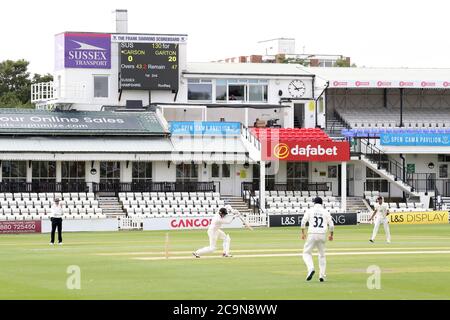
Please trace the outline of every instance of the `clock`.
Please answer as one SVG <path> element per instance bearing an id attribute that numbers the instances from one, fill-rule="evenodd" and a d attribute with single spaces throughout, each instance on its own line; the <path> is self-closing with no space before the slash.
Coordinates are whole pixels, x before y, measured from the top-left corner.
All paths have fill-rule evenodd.
<path id="1" fill-rule="evenodd" d="M 306 91 L 306 87 L 303 81 L 299 80 L 292 80 L 288 86 L 288 90 L 292 98 L 302 98 Z"/>

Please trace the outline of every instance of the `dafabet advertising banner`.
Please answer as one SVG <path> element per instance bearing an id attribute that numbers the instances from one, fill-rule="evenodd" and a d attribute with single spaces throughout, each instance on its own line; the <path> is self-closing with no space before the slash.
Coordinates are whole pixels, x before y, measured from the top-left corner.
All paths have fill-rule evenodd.
<path id="1" fill-rule="evenodd" d="M 279 141 L 271 143 L 262 144 L 264 160 L 300 161 L 305 162 L 323 162 L 350 161 L 350 148 L 348 142 L 340 142 L 330 141 L 312 142 L 303 141 L 299 142 L 291 141 Z"/>
<path id="2" fill-rule="evenodd" d="M 429 212 L 398 212 L 390 214 L 388 217 L 391 224 L 449 224 L 449 213 L 446 211 L 431 211 Z"/>

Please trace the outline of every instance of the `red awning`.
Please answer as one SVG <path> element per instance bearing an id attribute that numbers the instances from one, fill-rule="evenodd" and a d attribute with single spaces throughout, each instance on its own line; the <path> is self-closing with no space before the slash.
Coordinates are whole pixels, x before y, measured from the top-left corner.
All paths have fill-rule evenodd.
<path id="1" fill-rule="evenodd" d="M 300 161 L 321 161 L 325 162 L 336 161 L 348 161 L 350 158 L 350 152 L 349 143 L 341 141 L 337 142 L 333 141 L 324 131 L 319 128 L 253 128 L 251 132 L 261 141 L 262 149 L 262 159 L 267 160 Z"/>

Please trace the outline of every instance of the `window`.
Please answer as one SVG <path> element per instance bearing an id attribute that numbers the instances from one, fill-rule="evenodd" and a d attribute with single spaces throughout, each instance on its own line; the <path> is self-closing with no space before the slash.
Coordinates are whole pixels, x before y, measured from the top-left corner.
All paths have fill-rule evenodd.
<path id="1" fill-rule="evenodd" d="M 108 76 L 94 76 L 94 97 L 97 98 L 107 98 L 108 96 Z"/>
<path id="2" fill-rule="evenodd" d="M 211 174 L 212 178 L 220 178 L 220 167 L 219 165 L 214 163 L 213 165 L 212 163 L 211 170 Z"/>
<path id="3" fill-rule="evenodd" d="M 101 162 L 100 165 L 100 183 L 115 182 L 120 182 L 120 162 Z"/>
<path id="4" fill-rule="evenodd" d="M 274 190 L 275 188 L 275 175 L 272 175 L 266 174 L 265 178 L 265 186 L 266 190 Z M 259 190 L 260 180 L 260 165 L 254 165 L 252 166 L 253 176 L 253 183 L 257 185 Z M 267 164 L 266 166 L 266 172 L 267 174 Z"/>
<path id="5" fill-rule="evenodd" d="M 133 162 L 132 174 L 133 180 L 134 181 L 152 180 L 152 162 Z"/>
<path id="6" fill-rule="evenodd" d="M 56 181 L 56 162 L 52 161 L 48 162 L 40 161 L 34 161 L 36 162 L 32 162 L 32 176 L 33 182 L 50 182 L 55 183 Z"/>
<path id="7" fill-rule="evenodd" d="M 214 178 L 230 178 L 231 176 L 231 168 L 229 164 L 223 164 L 221 165 L 213 163 L 211 167 L 211 177 Z"/>
<path id="8" fill-rule="evenodd" d="M 446 164 L 440 164 L 439 167 L 439 178 L 448 178 L 448 165 Z"/>
<path id="9" fill-rule="evenodd" d="M 381 176 L 369 168 L 366 167 L 366 176 L 365 191 L 375 191 L 384 192 L 382 193 L 388 192 L 389 184 L 387 180 L 381 178 Z"/>
<path id="10" fill-rule="evenodd" d="M 225 178 L 229 178 L 231 177 L 231 173 L 230 166 L 229 164 L 223 164 L 222 167 L 222 177 Z"/>
<path id="11" fill-rule="evenodd" d="M 176 175 L 177 181 L 194 181 L 194 182 L 198 180 L 198 165 L 196 164 L 178 164 L 176 170 Z"/>
<path id="12" fill-rule="evenodd" d="M 450 155 L 444 154 L 439 154 L 438 157 L 438 162 L 450 162 Z"/>
<path id="13" fill-rule="evenodd" d="M 267 102 L 268 93 L 267 92 L 267 85 L 249 85 L 249 101 L 254 102 Z"/>
<path id="14" fill-rule="evenodd" d="M 226 101 L 227 99 L 227 81 L 225 80 L 216 80 L 216 101 Z"/>
<path id="15" fill-rule="evenodd" d="M 70 162 L 62 162 L 62 182 L 78 182 L 83 183 L 85 180 L 85 162 L 74 162 L 68 161 Z"/>
<path id="16" fill-rule="evenodd" d="M 268 84 L 267 80 L 258 80 L 236 79 L 230 79 L 226 80 L 218 79 L 216 82 L 216 101 L 220 101 L 247 102 L 267 102 L 268 96 Z"/>
<path id="17" fill-rule="evenodd" d="M 328 178 L 337 178 L 337 173 L 338 167 L 336 166 L 328 166 Z"/>
<path id="18" fill-rule="evenodd" d="M 308 190 L 308 186 L 309 180 L 308 178 L 309 174 L 309 164 L 305 162 L 287 162 L 287 178 L 288 190 Z"/>
<path id="19" fill-rule="evenodd" d="M 2 161 L 2 176 L 3 182 L 15 182 L 24 183 L 26 182 L 27 172 L 27 162 L 25 161 Z"/>
<path id="20" fill-rule="evenodd" d="M 244 85 L 230 84 L 228 87 L 228 100 L 231 101 L 245 101 L 246 99 L 246 86 Z"/>
<path id="21" fill-rule="evenodd" d="M 212 80 L 190 79 L 188 81 L 188 100 L 212 101 Z"/>

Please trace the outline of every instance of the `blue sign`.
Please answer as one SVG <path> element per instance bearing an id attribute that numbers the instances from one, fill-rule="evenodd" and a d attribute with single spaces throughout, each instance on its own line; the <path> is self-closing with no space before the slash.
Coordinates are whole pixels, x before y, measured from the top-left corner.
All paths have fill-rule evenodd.
<path id="1" fill-rule="evenodd" d="M 386 146 L 450 146 L 450 134 L 446 134 L 444 133 L 440 134 L 432 133 L 389 133 L 385 134 L 380 134 L 380 141 L 381 145 Z"/>
<path id="2" fill-rule="evenodd" d="M 170 122 L 170 132 L 174 135 L 240 135 L 241 131 L 241 124 L 238 122 L 193 122 Z"/>

